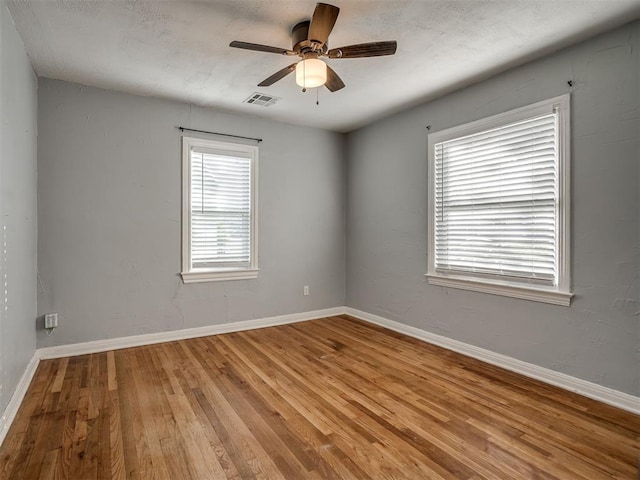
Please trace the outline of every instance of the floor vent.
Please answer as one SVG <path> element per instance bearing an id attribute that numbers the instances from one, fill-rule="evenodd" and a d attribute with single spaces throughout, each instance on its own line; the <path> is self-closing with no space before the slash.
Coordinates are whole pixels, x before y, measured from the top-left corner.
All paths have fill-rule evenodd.
<path id="1" fill-rule="evenodd" d="M 242 102 L 245 103 L 261 106 L 267 107 L 272 105 L 276 103 L 280 98 L 276 97 L 256 92 L 255 92 Z"/>

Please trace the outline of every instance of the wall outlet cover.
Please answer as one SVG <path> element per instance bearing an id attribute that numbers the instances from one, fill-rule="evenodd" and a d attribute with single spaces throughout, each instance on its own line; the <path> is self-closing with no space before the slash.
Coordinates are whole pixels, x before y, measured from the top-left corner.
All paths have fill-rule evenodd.
<path id="1" fill-rule="evenodd" d="M 55 328 L 58 326 L 58 314 L 56 313 L 48 313 L 50 314 L 45 314 L 45 327 L 46 329 Z"/>

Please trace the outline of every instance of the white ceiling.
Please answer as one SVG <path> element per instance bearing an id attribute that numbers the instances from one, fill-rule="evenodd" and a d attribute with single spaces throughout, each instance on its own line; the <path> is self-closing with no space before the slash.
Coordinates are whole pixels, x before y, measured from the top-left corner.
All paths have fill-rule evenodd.
<path id="1" fill-rule="evenodd" d="M 310 18 L 316 2 L 312 0 L 211 0 L 207 1 L 133 0 L 6 0 L 37 75 L 138 94 L 156 96 L 268 117 L 277 120 L 346 132 L 385 115 L 435 97 L 639 17 L 639 0 L 377 0 L 326 0 L 342 9 L 328 44 L 333 47 L 371 41 L 398 40 L 396 56 L 372 58 L 327 60 L 348 86 L 333 94 L 322 88 L 318 107 L 314 90 L 302 93 L 292 74 L 269 88 L 255 86 L 266 77 L 296 60 L 292 57 L 230 48 L 229 43 L 234 40 L 291 48 L 290 28 L 298 22 Z M 270 108 L 244 104 L 243 100 L 256 91 L 282 98 Z"/>

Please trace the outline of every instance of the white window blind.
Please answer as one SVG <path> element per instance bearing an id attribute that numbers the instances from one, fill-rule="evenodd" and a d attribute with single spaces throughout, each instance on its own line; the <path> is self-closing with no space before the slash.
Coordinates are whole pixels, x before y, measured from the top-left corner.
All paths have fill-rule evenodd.
<path id="1" fill-rule="evenodd" d="M 182 279 L 186 283 L 248 279 L 256 278 L 258 274 L 257 257 L 257 184 L 258 150 L 257 146 L 223 142 L 206 139 L 182 137 L 183 189 L 182 230 Z"/>
<path id="2" fill-rule="evenodd" d="M 558 279 L 558 114 L 554 112 L 434 144 L 435 175 L 434 218 L 435 222 L 434 253 L 435 270 L 439 273 L 472 274 L 477 277 L 509 278 L 544 285 L 556 286 Z"/>
<path id="3" fill-rule="evenodd" d="M 251 261 L 251 159 L 231 154 L 220 153 L 200 147 L 191 147 L 191 254 L 192 268 L 249 268 Z"/>

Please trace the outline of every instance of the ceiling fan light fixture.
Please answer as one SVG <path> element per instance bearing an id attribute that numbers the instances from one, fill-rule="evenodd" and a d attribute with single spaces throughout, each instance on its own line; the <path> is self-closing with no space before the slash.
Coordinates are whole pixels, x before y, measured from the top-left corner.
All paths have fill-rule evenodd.
<path id="1" fill-rule="evenodd" d="M 296 83 L 303 88 L 312 88 L 319 87 L 325 84 L 327 80 L 327 66 L 325 62 L 316 58 L 310 58 L 300 61 L 296 66 Z"/>

